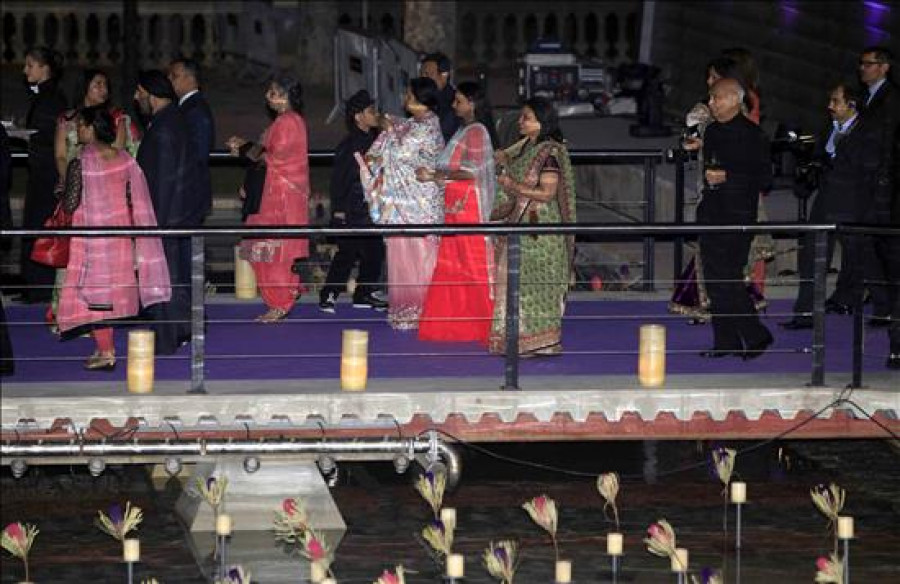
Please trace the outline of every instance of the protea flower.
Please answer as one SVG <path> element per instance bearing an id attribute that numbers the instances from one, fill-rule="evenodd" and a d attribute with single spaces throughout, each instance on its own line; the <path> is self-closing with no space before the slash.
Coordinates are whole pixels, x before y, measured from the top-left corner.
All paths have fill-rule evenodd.
<path id="1" fill-rule="evenodd" d="M 451 553 L 454 537 L 454 530 L 445 526 L 443 522 L 439 520 L 435 520 L 423 529 L 422 536 L 436 552 L 445 556 Z"/>
<path id="2" fill-rule="evenodd" d="M 660 519 L 655 523 L 650 525 L 647 532 L 648 536 L 644 541 L 650 553 L 663 557 L 674 557 L 676 552 L 676 537 L 673 527 L 664 519 Z"/>
<path id="3" fill-rule="evenodd" d="M 619 518 L 616 504 L 616 500 L 619 490 L 619 475 L 614 472 L 600 474 L 597 480 L 597 488 L 601 496 L 605 499 L 603 510 L 605 514 L 608 506 L 612 508 L 615 525 L 617 531 L 619 528 Z"/>
<path id="4" fill-rule="evenodd" d="M 843 565 L 837 554 L 833 553 L 828 558 L 819 557 L 816 562 L 817 572 L 815 578 L 815 583 L 832 584 L 843 584 Z"/>
<path id="5" fill-rule="evenodd" d="M 484 549 L 483 556 L 484 564 L 489 574 L 500 581 L 500 584 L 513 584 L 513 580 L 517 566 L 517 547 L 516 543 L 510 540 L 503 540 L 497 543 L 491 542 L 488 548 Z"/>
<path id="6" fill-rule="evenodd" d="M 215 584 L 251 584 L 251 573 L 239 565 L 229 567 L 227 574 L 223 578 L 215 580 Z"/>
<path id="7" fill-rule="evenodd" d="M 305 557 L 312 563 L 316 563 L 320 565 L 326 573 L 330 573 L 330 566 L 333 560 L 331 549 L 321 534 L 312 529 L 307 529 L 300 538 L 301 547 L 301 554 Z"/>
<path id="8" fill-rule="evenodd" d="M 304 501 L 298 497 L 293 498 L 287 498 L 283 500 L 281 509 L 275 512 L 274 525 L 275 536 L 277 540 L 292 544 L 297 543 L 304 532 L 309 529 L 309 520 Z"/>
<path id="9" fill-rule="evenodd" d="M 372 584 L 405 584 L 404 570 L 402 565 L 396 567 L 395 571 L 391 572 L 387 570 L 384 570 L 381 576 Z"/>
<path id="10" fill-rule="evenodd" d="M 142 511 L 139 507 L 131 505 L 130 501 L 126 502 L 124 512 L 120 504 L 112 504 L 108 510 L 108 515 L 103 513 L 103 511 L 98 511 L 98 516 L 95 522 L 96 526 L 102 531 L 119 541 L 124 541 L 128 533 L 135 529 L 143 520 Z"/>
<path id="11" fill-rule="evenodd" d="M 435 519 L 438 519 L 446 485 L 446 474 L 442 472 L 436 472 L 428 471 L 419 477 L 415 485 L 416 489 L 430 506 Z"/>
<path id="12" fill-rule="evenodd" d="M 692 575 L 691 577 L 693 584 L 724 584 L 721 572 L 713 568 L 705 567 L 701 572 L 699 579 L 696 575 Z"/>
<path id="13" fill-rule="evenodd" d="M 816 507 L 828 518 L 830 523 L 836 524 L 839 515 L 844 506 L 845 498 L 845 491 L 835 483 L 831 483 L 828 487 L 822 484 L 815 486 L 810 492 L 812 500 Z"/>
<path id="14" fill-rule="evenodd" d="M 219 509 L 224 500 L 228 484 L 228 480 L 225 476 L 219 478 L 211 476 L 205 480 L 199 477 L 196 482 L 198 491 L 202 497 L 212 508 L 215 514 L 219 514 Z"/>
<path id="15" fill-rule="evenodd" d="M 717 447 L 712 450 L 711 456 L 717 476 L 726 488 L 730 482 L 734 466 L 736 454 L 735 450 L 722 447 Z"/>
<path id="16" fill-rule="evenodd" d="M 30 581 L 29 567 L 28 562 L 28 555 L 35 538 L 39 531 L 34 525 L 18 523 L 9 523 L 4 529 L 0 538 L 0 543 L 5 550 L 22 561 L 24 565 L 25 577 L 25 581 Z"/>
<path id="17" fill-rule="evenodd" d="M 554 549 L 556 560 L 559 561 L 559 551 L 556 537 L 558 516 L 556 504 L 554 500 L 545 495 L 541 495 L 521 505 L 527 512 L 533 521 L 550 535 Z"/>

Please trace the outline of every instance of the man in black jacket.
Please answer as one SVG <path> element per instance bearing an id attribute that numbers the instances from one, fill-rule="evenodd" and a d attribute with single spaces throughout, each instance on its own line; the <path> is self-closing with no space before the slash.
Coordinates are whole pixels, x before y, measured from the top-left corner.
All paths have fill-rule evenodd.
<path id="1" fill-rule="evenodd" d="M 715 168 L 708 166 L 705 172 L 706 187 L 697 212 L 697 222 L 701 224 L 751 224 L 756 222 L 759 192 L 770 183 L 771 177 L 768 142 L 761 130 L 740 112 L 745 92 L 738 81 L 726 78 L 718 81 L 711 87 L 709 105 L 715 121 L 706 128 L 703 141 L 704 161 L 719 163 Z M 705 281 L 709 298 L 714 340 L 712 349 L 702 352 L 701 356 L 713 358 L 732 355 L 748 359 L 759 357 L 773 341 L 772 335 L 759 319 L 744 283 L 743 271 L 753 235 L 744 233 L 706 234 L 699 238 Z"/>
<path id="2" fill-rule="evenodd" d="M 137 154 L 137 160 L 146 178 L 158 225 L 162 227 L 196 227 L 202 224 L 206 209 L 202 194 L 198 188 L 197 163 L 185 120 L 175 103 L 176 96 L 170 82 L 161 71 L 141 71 L 135 97 L 142 112 L 152 117 Z M 191 325 L 190 321 L 191 243 L 189 238 L 165 237 L 162 242 L 168 264 L 173 295 L 169 302 L 157 304 L 146 309 L 146 314 L 154 320 L 156 352 L 163 355 L 171 354 L 190 339 Z"/>
<path id="3" fill-rule="evenodd" d="M 199 185 L 207 217 L 212 209 L 212 192 L 209 165 L 209 155 L 215 144 L 215 123 L 210 107 L 204 95 L 200 90 L 200 65 L 191 59 L 184 58 L 173 61 L 169 66 L 168 77 L 178 98 L 178 106 L 189 128 L 189 135 L 194 145 L 198 169 Z"/>
<path id="4" fill-rule="evenodd" d="M 863 98 L 849 83 L 840 83 L 830 91 L 828 111 L 832 119 L 832 128 L 818 155 L 822 169 L 822 174 L 818 194 L 814 202 L 810 217 L 811 223 L 873 223 L 875 183 L 881 150 L 881 134 L 871 126 L 862 123 L 857 108 Z M 841 270 L 834 291 L 826 303 L 826 311 L 849 314 L 857 286 L 862 286 L 863 270 L 863 241 L 860 237 L 838 235 L 842 250 Z M 798 264 L 801 282 L 794 308 L 795 317 L 780 325 L 792 330 L 812 328 L 812 319 L 809 314 L 813 307 L 814 234 L 806 234 L 802 243 Z M 830 265 L 836 239 L 829 235 L 826 265 Z"/>
<path id="5" fill-rule="evenodd" d="M 366 90 L 360 90 L 345 102 L 345 120 L 349 133 L 336 149 L 330 186 L 333 226 L 371 226 L 372 222 L 361 184 L 356 154 L 364 156 L 376 138 L 379 120 L 374 101 Z M 342 237 L 337 241 L 338 250 L 332 261 L 325 284 L 320 294 L 320 310 L 334 314 L 336 300 L 346 288 L 346 283 L 355 263 L 359 259 L 359 272 L 358 283 L 353 298 L 353 307 L 386 310 L 387 303 L 373 295 L 380 278 L 385 257 L 384 244 L 381 237 Z"/>
<path id="6" fill-rule="evenodd" d="M 438 88 L 438 108 L 437 113 L 445 143 L 449 141 L 461 125 L 461 119 L 456 115 L 452 106 L 456 92 L 456 88 L 450 81 L 452 69 L 452 63 L 446 55 L 438 52 L 425 55 L 421 65 L 420 76 L 434 80 Z"/>

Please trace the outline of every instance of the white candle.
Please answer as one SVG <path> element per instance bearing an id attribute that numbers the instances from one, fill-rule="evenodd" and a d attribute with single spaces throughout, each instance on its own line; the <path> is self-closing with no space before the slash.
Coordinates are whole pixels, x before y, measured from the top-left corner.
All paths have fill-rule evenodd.
<path id="1" fill-rule="evenodd" d="M 155 335 L 154 331 L 137 329 L 129 332 L 128 339 L 127 390 L 132 393 L 149 393 L 153 391 L 154 377 L 154 343 Z"/>
<path id="2" fill-rule="evenodd" d="M 688 571 L 688 566 L 689 554 L 687 549 L 683 548 L 676 548 L 675 554 L 671 559 L 671 569 L 673 572 L 682 573 Z"/>
<path id="3" fill-rule="evenodd" d="M 218 536 L 226 536 L 231 535 L 232 529 L 232 520 L 230 516 L 223 513 L 216 517 L 215 529 Z"/>
<path id="4" fill-rule="evenodd" d="M 310 579 L 312 583 L 317 584 L 322 583 L 327 578 L 327 574 L 324 568 L 321 564 L 313 561 L 310 565 Z"/>
<path id="5" fill-rule="evenodd" d="M 332 578 L 324 578 L 326 579 L 322 580 L 321 584 L 337 584 L 336 580 Z"/>
<path id="6" fill-rule="evenodd" d="M 240 252 L 241 246 L 239 245 L 234 247 L 234 256 L 235 266 L 234 270 L 235 282 L 235 297 L 239 299 L 254 299 L 257 295 L 257 283 L 254 270 L 251 264 L 246 260 L 240 257 Z"/>
<path id="7" fill-rule="evenodd" d="M 730 496 L 732 504 L 742 504 L 746 503 L 746 483 L 737 481 L 731 483 L 730 490 Z"/>
<path id="8" fill-rule="evenodd" d="M 607 537 L 607 554 L 613 556 L 618 556 L 623 554 L 623 533 L 609 533 Z"/>
<path id="9" fill-rule="evenodd" d="M 140 539 L 125 539 L 123 542 L 123 558 L 126 563 L 134 563 L 140 560 Z"/>
<path id="10" fill-rule="evenodd" d="M 457 519 L 457 514 L 455 508 L 442 508 L 440 514 L 441 521 L 444 525 L 446 530 L 455 530 Z"/>
<path id="11" fill-rule="evenodd" d="M 341 388 L 345 391 L 365 391 L 367 379 L 368 331 L 348 329 L 343 331 L 342 339 L 341 374 Z"/>
<path id="12" fill-rule="evenodd" d="M 555 580 L 556 584 L 571 584 L 572 565 L 570 560 L 560 560 L 556 562 L 555 573 Z"/>
<path id="13" fill-rule="evenodd" d="M 638 375 L 640 384 L 645 387 L 661 387 L 665 381 L 666 359 L 666 328 L 661 325 L 641 325 L 640 330 Z"/>
<path id="14" fill-rule="evenodd" d="M 850 516 L 839 516 L 838 519 L 837 529 L 838 533 L 838 538 L 843 540 L 854 539 L 854 518 Z"/>
<path id="15" fill-rule="evenodd" d="M 448 554 L 446 562 L 446 576 L 452 578 L 462 578 L 465 574 L 465 569 L 464 556 L 460 554 Z"/>

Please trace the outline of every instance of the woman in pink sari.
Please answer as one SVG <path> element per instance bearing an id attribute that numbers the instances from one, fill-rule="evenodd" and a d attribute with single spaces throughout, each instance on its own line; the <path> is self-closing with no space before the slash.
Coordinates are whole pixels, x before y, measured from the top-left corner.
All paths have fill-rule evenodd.
<path id="1" fill-rule="evenodd" d="M 112 328 L 106 321 L 134 316 L 144 307 L 169 300 L 171 295 L 169 274 L 160 239 L 156 237 L 73 237 L 70 242 L 70 254 L 58 309 L 58 323 L 61 333 L 86 325 L 94 325 L 90 333 L 98 347 L 85 363 L 86 370 L 113 370 L 116 362 Z M 77 119 L 78 139 L 84 146 L 80 158 L 74 158 L 69 166 L 63 198 L 66 210 L 73 213 L 72 224 L 76 227 L 156 227 L 156 220 L 144 175 L 134 159 L 127 153 L 112 146 L 116 138 L 115 121 L 104 106 L 81 109 Z"/>
<path id="2" fill-rule="evenodd" d="M 436 183 L 416 180 L 416 169 L 422 167 L 433 168 L 444 144 L 436 111 L 438 90 L 436 85 L 430 78 L 411 79 L 405 98 L 405 107 L 412 117 L 395 123 L 388 121 L 387 127 L 375 141 L 366 156 L 370 166 L 361 163 L 361 179 L 374 223 L 381 224 L 441 224 L 444 216 L 443 191 Z M 438 239 L 435 235 L 422 237 L 387 237 L 386 242 L 389 304 L 388 317 L 390 325 L 395 329 L 408 330 L 417 328 L 428 288 L 437 257 Z"/>
<path id="3" fill-rule="evenodd" d="M 264 160 L 266 167 L 265 181 L 258 211 L 248 216 L 244 224 L 250 226 L 304 226 L 308 224 L 309 176 L 306 124 L 300 113 L 302 108 L 302 90 L 299 80 L 288 74 L 280 74 L 272 80 L 266 93 L 267 104 L 278 116 L 265 133 L 261 145 L 255 145 L 237 137 L 230 138 L 227 143 L 234 154 L 240 153 L 254 160 Z M 298 238 L 275 239 L 245 239 L 241 245 L 241 256 L 252 264 L 262 298 L 269 310 L 257 318 L 259 322 L 274 323 L 286 318 L 302 291 L 299 274 L 293 271 L 294 261 L 309 256 L 307 239 Z"/>

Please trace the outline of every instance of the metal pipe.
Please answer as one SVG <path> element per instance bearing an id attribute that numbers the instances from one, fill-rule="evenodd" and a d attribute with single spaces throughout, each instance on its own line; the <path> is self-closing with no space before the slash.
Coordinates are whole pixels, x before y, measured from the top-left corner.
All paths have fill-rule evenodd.
<path id="1" fill-rule="evenodd" d="M 656 178 L 655 161 L 651 159 L 644 159 L 644 184 L 643 188 L 644 208 L 644 223 L 652 225 L 655 221 L 655 184 Z M 654 291 L 655 265 L 655 239 L 649 236 L 644 238 L 643 247 L 643 290 L 649 292 Z"/>
<path id="2" fill-rule="evenodd" d="M 504 323 L 506 339 L 505 372 L 505 383 L 503 389 L 508 390 L 519 390 L 519 384 L 519 340 L 520 302 L 519 291 L 520 277 L 520 236 L 512 235 L 507 238 L 507 271 L 506 294 L 506 322 Z"/>
<path id="3" fill-rule="evenodd" d="M 439 455 L 443 462 L 447 470 L 446 477 L 447 488 L 451 490 L 455 489 L 460 480 L 462 472 L 462 461 L 456 449 L 445 442 L 439 441 L 437 446 Z"/>
<path id="4" fill-rule="evenodd" d="M 190 278 L 191 286 L 191 389 L 187 392 L 191 394 L 206 394 L 205 386 L 205 269 L 204 236 L 195 236 L 190 239 L 191 255 L 191 274 Z"/>
<path id="5" fill-rule="evenodd" d="M 13 462 L 6 457 L 79 456 L 151 455 L 169 456 L 182 455 L 249 454 L 311 454 L 326 453 L 335 455 L 346 454 L 375 454 L 428 453 L 432 445 L 429 440 L 417 438 L 412 439 L 359 440 L 295 441 L 284 440 L 272 441 L 243 441 L 209 442 L 202 440 L 187 442 L 157 442 L 151 443 L 131 442 L 53 443 L 25 444 L 3 444 L 0 448 L 1 464 L 6 465 Z M 441 454 L 461 468 L 451 449 L 439 441 L 438 449 Z"/>
<path id="6" fill-rule="evenodd" d="M 825 310 L 828 232 L 815 232 L 814 237 L 813 306 L 813 334 L 812 353 L 813 359 L 811 386 L 816 387 L 824 386 L 825 332 Z"/>

